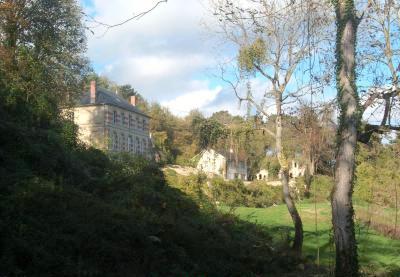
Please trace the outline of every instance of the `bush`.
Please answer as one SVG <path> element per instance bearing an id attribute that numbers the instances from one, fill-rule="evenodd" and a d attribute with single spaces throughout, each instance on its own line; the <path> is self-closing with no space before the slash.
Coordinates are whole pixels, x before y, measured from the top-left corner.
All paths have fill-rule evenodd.
<path id="1" fill-rule="evenodd" d="M 334 181 L 332 177 L 324 175 L 317 175 L 313 176 L 310 190 L 310 194 L 309 201 L 314 201 L 314 198 L 317 202 L 330 201 L 331 197 L 331 193 L 334 183 Z M 297 188 L 299 189 L 300 195 L 304 195 L 305 185 L 304 177 L 300 177 L 302 178 L 297 178 L 298 183 Z"/>
<path id="2" fill-rule="evenodd" d="M 214 202 L 215 201 L 221 202 L 226 205 L 232 208 L 245 205 L 246 203 L 246 197 L 247 191 L 242 181 L 241 180 L 227 181 L 219 177 L 216 177 L 211 180 L 211 191 Z"/>
<path id="3" fill-rule="evenodd" d="M 270 249 L 271 239 L 260 226 L 241 221 L 234 216 L 221 213 L 210 200 L 211 187 L 205 175 L 201 174 L 184 177 L 166 171 L 167 178 L 156 165 L 140 158 L 135 158 L 125 154 L 108 156 L 98 150 L 64 142 L 61 132 L 56 129 L 37 129 L 15 123 L 5 125 L 3 121 L 0 125 L 0 172 L 2 176 L 0 190 L 0 275 L 9 276 L 205 276 L 237 276 L 278 275 L 294 268 L 295 262 L 287 263 L 287 258 Z M 248 189 L 239 181 L 214 184 L 221 198 L 235 205 L 247 200 Z M 232 198 L 238 193 L 239 199 Z"/>
<path id="4" fill-rule="evenodd" d="M 247 186 L 249 193 L 247 204 L 248 207 L 268 207 L 273 205 L 282 204 L 282 187 L 279 186 L 277 187 L 266 185 L 265 182 L 260 181 L 256 181 Z"/>

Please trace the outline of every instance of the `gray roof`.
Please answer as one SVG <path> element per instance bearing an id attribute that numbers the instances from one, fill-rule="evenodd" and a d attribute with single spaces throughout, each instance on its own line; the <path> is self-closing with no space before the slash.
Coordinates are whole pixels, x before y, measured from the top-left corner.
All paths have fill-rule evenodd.
<path id="1" fill-rule="evenodd" d="M 118 107 L 122 109 L 140 114 L 149 117 L 148 115 L 147 115 L 136 107 L 132 105 L 127 101 L 123 98 L 115 93 L 112 92 L 102 88 L 97 88 L 96 91 L 96 100 L 94 104 L 90 103 L 90 92 L 84 92 L 84 93 L 80 99 L 79 102 L 78 106 L 104 105 L 110 105 Z"/>

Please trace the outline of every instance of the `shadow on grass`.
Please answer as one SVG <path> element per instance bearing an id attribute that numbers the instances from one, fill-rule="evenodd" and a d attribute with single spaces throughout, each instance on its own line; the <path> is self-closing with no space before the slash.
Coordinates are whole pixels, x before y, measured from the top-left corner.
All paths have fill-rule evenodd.
<path id="1" fill-rule="evenodd" d="M 360 269 L 362 276 L 400 276 L 400 241 L 387 238 L 372 231 L 361 225 L 357 231 L 358 252 L 360 265 Z M 320 264 L 328 273 L 334 271 L 335 255 L 334 244 L 332 240 L 332 231 L 329 229 L 323 229 L 316 232 L 308 231 L 304 231 L 303 252 L 305 259 L 311 263 Z M 266 232 L 272 235 L 276 247 L 287 247 L 291 245 L 294 234 L 294 227 L 284 225 L 278 226 L 268 226 L 262 225 Z"/>

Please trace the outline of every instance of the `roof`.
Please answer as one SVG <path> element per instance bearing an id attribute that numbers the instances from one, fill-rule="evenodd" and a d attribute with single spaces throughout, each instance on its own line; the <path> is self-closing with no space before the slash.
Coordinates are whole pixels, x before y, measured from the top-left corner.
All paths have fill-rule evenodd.
<path id="1" fill-rule="evenodd" d="M 207 152 L 211 154 L 217 155 L 221 156 L 225 158 L 226 157 L 217 151 L 211 148 L 209 149 L 205 149 L 201 151 L 198 155 L 202 156 L 203 155 Z"/>
<path id="2" fill-rule="evenodd" d="M 112 92 L 102 88 L 97 88 L 96 91 L 96 99 L 95 103 L 90 103 L 90 92 L 88 91 L 83 93 L 82 97 L 80 98 L 78 106 L 82 106 L 103 105 L 110 105 L 118 107 L 122 109 L 140 114 L 148 117 L 150 117 L 136 107 L 132 105 L 127 101 L 123 98 L 115 93 Z"/>
<path id="3" fill-rule="evenodd" d="M 206 152 L 210 152 L 210 153 L 214 152 L 216 156 L 217 155 L 220 155 L 224 157 L 228 162 L 236 160 L 236 155 L 233 151 L 233 153 L 229 153 L 228 151 L 223 151 L 219 152 L 211 148 L 209 149 L 203 150 L 197 155 L 202 155 Z M 240 161 L 245 161 L 247 160 L 246 155 L 244 151 L 240 151 L 238 155 L 237 156 L 237 160 Z"/>

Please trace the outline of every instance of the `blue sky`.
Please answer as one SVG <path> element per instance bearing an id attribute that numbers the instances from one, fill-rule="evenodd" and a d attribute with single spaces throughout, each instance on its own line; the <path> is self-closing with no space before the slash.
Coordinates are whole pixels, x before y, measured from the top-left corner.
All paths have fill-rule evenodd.
<path id="1" fill-rule="evenodd" d="M 187 115 L 190 110 L 197 108 L 207 115 L 220 110 L 227 110 L 233 114 L 239 114 L 243 115 L 247 112 L 244 104 L 239 110 L 238 100 L 227 84 L 221 81 L 217 67 L 219 61 L 234 57 L 237 49 L 225 44 L 208 29 L 217 23 L 208 5 L 208 0 L 168 0 L 168 3 L 161 4 L 156 9 L 139 20 L 135 20 L 116 28 L 110 29 L 107 33 L 103 27 L 87 23 L 95 33 L 88 32 L 88 56 L 96 72 L 109 78 L 119 84 L 130 84 L 142 94 L 148 101 L 156 101 L 167 107 L 174 113 L 181 116 Z M 99 21 L 110 24 L 118 23 L 134 15 L 153 7 L 158 0 L 79 0 L 86 13 L 94 17 Z M 256 77 L 253 81 L 253 88 L 259 95 L 269 87 L 267 83 Z M 327 87 L 325 95 L 319 98 L 326 100 L 334 98 L 336 93 L 334 87 Z"/>
<path id="2" fill-rule="evenodd" d="M 148 101 L 156 101 L 167 107 L 174 113 L 181 116 L 187 115 L 190 110 L 197 108 L 207 115 L 220 110 L 227 110 L 233 114 L 246 114 L 246 104 L 239 107 L 239 103 L 230 87 L 219 78 L 218 61 L 235 58 L 237 49 L 222 42 L 209 28 L 214 28 L 216 21 L 208 5 L 208 0 L 170 0 L 162 4 L 155 10 L 138 20 L 132 21 L 120 27 L 112 29 L 105 33 L 105 29 L 89 23 L 88 27 L 93 27 L 94 35 L 88 32 L 88 55 L 96 72 L 107 77 L 120 84 L 130 84 L 140 92 Z M 158 0 L 81 0 L 81 4 L 87 13 L 104 23 L 114 24 L 152 7 Z M 268 83 L 258 78 L 254 78 L 252 88 L 255 94 L 261 95 L 268 87 Z M 333 98 L 331 92 L 328 98 Z"/>
<path id="3" fill-rule="evenodd" d="M 132 21 L 122 26 L 109 30 L 106 34 L 104 28 L 87 23 L 96 34 L 88 33 L 88 55 L 96 72 L 107 77 L 120 84 L 130 84 L 134 87 L 149 101 L 156 101 L 170 108 L 175 114 L 185 115 L 192 109 L 198 108 L 208 115 L 215 111 L 222 110 L 227 110 L 235 114 L 244 114 L 245 110 L 238 110 L 237 100 L 232 92 L 227 90 L 219 78 L 215 77 L 216 60 L 221 49 L 216 49 L 215 39 L 207 33 L 205 25 L 210 25 L 210 14 L 205 4 L 197 0 L 171 0 L 166 3 L 159 5 L 157 9 L 138 20 Z M 153 6 L 157 1 L 123 0 L 80 0 L 85 12 L 95 17 L 99 21 L 111 24 L 117 23 L 138 13 L 146 10 Z"/>
<path id="4" fill-rule="evenodd" d="M 207 115 L 211 115 L 214 111 L 227 110 L 233 114 L 245 115 L 247 110 L 245 104 L 240 105 L 230 86 L 221 80 L 218 66 L 219 62 L 235 58 L 238 49 L 222 41 L 211 29 L 215 28 L 217 19 L 213 16 L 207 0 L 171 0 L 162 4 L 155 10 L 138 20 L 134 20 L 120 27 L 112 29 L 105 33 L 105 28 L 88 23 L 88 27 L 93 27 L 94 35 L 88 32 L 88 55 L 96 72 L 107 77 L 120 84 L 130 84 L 142 94 L 148 101 L 156 101 L 167 107 L 174 113 L 181 116 L 187 115 L 190 110 L 197 108 Z M 153 6 L 158 0 L 81 0 L 81 4 L 87 13 L 104 23 L 114 24 L 122 21 Z M 262 95 L 269 85 L 264 79 L 254 77 L 252 87 L 255 95 Z M 325 98 L 333 98 L 332 88 Z"/>

